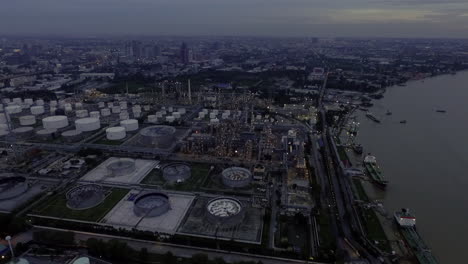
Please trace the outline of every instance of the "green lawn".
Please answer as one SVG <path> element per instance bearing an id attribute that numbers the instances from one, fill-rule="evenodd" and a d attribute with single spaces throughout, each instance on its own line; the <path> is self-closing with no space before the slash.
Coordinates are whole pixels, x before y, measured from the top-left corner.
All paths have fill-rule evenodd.
<path id="1" fill-rule="evenodd" d="M 162 170 L 160 169 L 153 169 L 141 182 L 141 184 L 156 185 L 163 185 L 165 182 L 165 180 L 162 175 Z"/>
<path id="2" fill-rule="evenodd" d="M 208 176 L 210 169 L 210 165 L 208 164 L 204 164 L 200 163 L 198 164 L 192 164 L 192 173 L 191 177 L 182 183 L 169 184 L 165 184 L 164 188 L 169 189 L 180 191 L 195 191 L 200 189 Z"/>
<path id="3" fill-rule="evenodd" d="M 38 207 L 33 210 L 33 213 L 39 215 L 63 218 L 73 219 L 87 221 L 93 221 L 97 222 L 107 214 L 129 191 L 128 189 L 115 188 L 111 188 L 107 190 L 107 195 L 104 201 L 100 204 L 93 208 L 82 210 L 75 210 L 68 208 L 66 203 L 67 201 L 64 193 L 60 193 L 53 196 L 41 203 Z"/>

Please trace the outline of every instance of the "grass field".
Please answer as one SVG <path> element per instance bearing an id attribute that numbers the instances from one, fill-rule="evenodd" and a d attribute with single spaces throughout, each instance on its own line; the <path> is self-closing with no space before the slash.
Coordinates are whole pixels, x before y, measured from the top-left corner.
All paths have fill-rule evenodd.
<path id="1" fill-rule="evenodd" d="M 153 169 L 141 182 L 141 184 L 156 185 L 163 185 L 165 182 L 165 180 L 162 175 L 162 170 L 160 169 Z"/>
<path id="2" fill-rule="evenodd" d="M 93 208 L 88 209 L 84 210 L 75 210 L 68 208 L 66 203 L 67 201 L 64 193 L 60 193 L 53 196 L 41 203 L 38 207 L 33 210 L 34 215 L 35 214 L 54 217 L 97 222 L 107 214 L 128 192 L 128 189 L 115 188 L 111 188 L 107 190 L 107 195 L 104 201 L 100 204 Z"/>
<path id="3" fill-rule="evenodd" d="M 208 176 L 210 169 L 210 165 L 208 164 L 192 164 L 192 173 L 191 177 L 182 183 L 169 184 L 165 184 L 164 188 L 169 189 L 180 191 L 195 191 L 200 189 Z"/>

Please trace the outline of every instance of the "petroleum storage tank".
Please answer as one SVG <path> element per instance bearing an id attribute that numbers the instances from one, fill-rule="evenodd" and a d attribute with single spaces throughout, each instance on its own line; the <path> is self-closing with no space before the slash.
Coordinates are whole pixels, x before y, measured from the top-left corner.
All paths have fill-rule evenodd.
<path id="1" fill-rule="evenodd" d="M 34 102 L 32 98 L 27 98 L 25 99 L 24 100 L 24 104 L 31 105 L 33 105 Z"/>
<path id="2" fill-rule="evenodd" d="M 166 116 L 166 122 L 167 122 L 171 123 L 175 121 L 175 117 L 171 116 Z"/>
<path id="3" fill-rule="evenodd" d="M 136 170 L 135 162 L 133 159 L 127 158 L 121 158 L 114 160 L 111 162 L 106 166 L 108 173 L 111 177 L 117 177 L 124 176 L 128 175 L 132 173 Z"/>
<path id="4" fill-rule="evenodd" d="M 133 117 L 135 118 L 139 118 L 141 116 L 141 112 L 133 112 Z"/>
<path id="5" fill-rule="evenodd" d="M 213 113 L 213 112 L 209 114 L 210 119 L 212 119 L 216 118 L 217 114 L 216 116 L 216 113 Z"/>
<path id="6" fill-rule="evenodd" d="M 121 110 L 120 106 L 113 106 L 112 109 L 112 113 L 116 114 L 114 113 L 120 113 L 121 111 Z"/>
<path id="7" fill-rule="evenodd" d="M 127 102 L 125 101 L 120 102 L 119 104 L 122 110 L 123 109 L 127 109 Z"/>
<path id="8" fill-rule="evenodd" d="M 144 111 L 150 111 L 150 105 L 144 105 L 143 107 Z"/>
<path id="9" fill-rule="evenodd" d="M 122 120 L 130 119 L 129 118 L 129 116 L 128 112 L 121 112 L 119 115 L 119 119 Z"/>
<path id="10" fill-rule="evenodd" d="M 27 116 L 23 116 L 19 117 L 19 119 L 20 125 L 24 126 L 28 126 L 32 125 L 36 123 L 36 119 L 34 115 L 25 115 Z"/>
<path id="11" fill-rule="evenodd" d="M 184 108 L 178 108 L 178 112 L 182 115 L 186 113 L 186 109 Z"/>
<path id="12" fill-rule="evenodd" d="M 13 130 L 12 131 L 15 135 L 17 137 L 22 139 L 26 139 L 32 137 L 34 134 L 34 128 L 29 126 L 24 126 L 26 127 L 20 127 Z"/>
<path id="13" fill-rule="evenodd" d="M 215 225 L 220 226 L 223 228 L 229 228 L 237 225 L 241 223 L 244 219 L 245 211 L 241 202 L 237 199 L 229 197 L 219 197 L 209 200 L 206 206 L 206 219 L 211 223 Z"/>
<path id="14" fill-rule="evenodd" d="M 107 105 L 107 107 L 111 109 L 113 106 L 114 105 L 113 102 L 108 102 Z"/>
<path id="15" fill-rule="evenodd" d="M 49 140 L 53 138 L 56 131 L 57 130 L 41 129 L 37 131 L 36 132 L 36 137 L 41 140 Z"/>
<path id="16" fill-rule="evenodd" d="M 91 118 L 99 118 L 100 116 L 100 112 L 98 111 L 92 111 L 89 113 Z"/>
<path id="17" fill-rule="evenodd" d="M 180 119 L 181 118 L 181 114 L 178 112 L 173 112 L 172 115 L 175 119 Z"/>
<path id="18" fill-rule="evenodd" d="M 22 104 L 22 99 L 20 98 L 13 98 L 12 102 L 16 104 Z"/>
<path id="19" fill-rule="evenodd" d="M 251 182 L 252 180 L 252 176 L 251 172 L 247 169 L 240 167 L 231 167 L 222 171 L 221 176 L 223 184 L 226 186 L 235 188 L 244 187 L 248 186 Z"/>
<path id="20" fill-rule="evenodd" d="M 76 120 L 75 123 L 76 130 L 83 132 L 93 131 L 99 129 L 100 127 L 100 120 L 97 118 L 93 118 L 89 117 L 91 118 L 84 118 Z"/>
<path id="21" fill-rule="evenodd" d="M 75 103 L 75 109 L 82 109 L 83 108 L 83 104 L 81 103 Z"/>
<path id="22" fill-rule="evenodd" d="M 4 113 L 0 113 L 0 124 L 5 124 L 6 122 L 6 117 Z"/>
<path id="23" fill-rule="evenodd" d="M 43 106 L 44 104 L 44 100 L 40 99 L 37 99 L 36 101 L 36 105 L 39 106 Z"/>
<path id="24" fill-rule="evenodd" d="M 169 196 L 163 193 L 159 192 L 148 192 L 139 195 L 135 198 L 134 203 L 134 214 L 139 217 L 155 217 L 163 215 L 171 209 Z"/>
<path id="25" fill-rule="evenodd" d="M 2 101 L 4 104 L 7 104 L 11 102 L 10 98 L 3 98 Z"/>
<path id="26" fill-rule="evenodd" d="M 44 113 L 45 112 L 44 107 L 45 106 L 42 105 L 38 106 L 33 106 L 30 108 L 31 114 L 35 115 L 39 115 Z"/>
<path id="27" fill-rule="evenodd" d="M 123 127 L 117 126 L 119 127 L 115 127 L 107 128 L 106 131 L 106 135 L 107 139 L 112 140 L 120 140 L 126 137 L 126 132 L 124 127 Z"/>
<path id="28" fill-rule="evenodd" d="M 74 142 L 79 141 L 82 137 L 82 132 L 78 130 L 70 130 L 63 132 L 61 135 L 66 142 Z"/>
<path id="29" fill-rule="evenodd" d="M 157 115 L 148 115 L 148 122 L 151 123 L 157 123 L 158 119 L 156 116 Z"/>
<path id="30" fill-rule="evenodd" d="M 14 114 L 21 113 L 22 109 L 20 105 L 10 105 L 5 107 L 5 112 L 9 113 L 10 114 Z"/>
<path id="31" fill-rule="evenodd" d="M 4 130 L 0 130 L 0 138 L 1 138 L 9 134 L 9 131 Z"/>
<path id="32" fill-rule="evenodd" d="M 105 106 L 105 102 L 99 102 L 98 105 L 99 108 L 104 108 Z"/>
<path id="33" fill-rule="evenodd" d="M 147 146 L 168 147 L 173 144 L 175 131 L 177 130 L 173 127 L 169 126 L 150 126 L 140 130 L 139 135 L 139 141 L 141 145 Z"/>
<path id="34" fill-rule="evenodd" d="M 55 100 L 51 100 L 50 102 L 49 100 L 49 105 L 52 106 L 57 106 L 58 104 L 59 103 Z"/>
<path id="35" fill-rule="evenodd" d="M 69 125 L 67 116 L 58 115 L 56 116 L 52 116 L 42 119 L 43 127 L 46 129 L 54 130 L 63 128 L 68 126 Z"/>
<path id="36" fill-rule="evenodd" d="M 84 118 L 88 116 L 88 110 L 76 110 L 76 117 L 80 118 Z"/>
<path id="37" fill-rule="evenodd" d="M 101 109 L 101 115 L 104 116 L 110 116 L 111 114 L 111 112 L 109 108 L 103 108 L 105 109 Z"/>
<path id="38" fill-rule="evenodd" d="M 126 119 L 128 120 L 124 120 L 120 121 L 120 126 L 124 127 L 127 132 L 129 131 L 133 131 L 138 130 L 139 126 L 138 124 L 138 120 L 134 119 Z"/>

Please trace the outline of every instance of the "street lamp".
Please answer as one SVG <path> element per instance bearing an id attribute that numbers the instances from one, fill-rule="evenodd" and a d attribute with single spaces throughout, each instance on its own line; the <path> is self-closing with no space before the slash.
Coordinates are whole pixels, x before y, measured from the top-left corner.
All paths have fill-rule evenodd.
<path id="1" fill-rule="evenodd" d="M 12 257 L 13 260 L 14 258 L 14 252 L 12 247 L 11 242 L 12 237 L 10 236 L 6 236 L 5 240 L 7 240 L 9 245 L 10 250 Z"/>

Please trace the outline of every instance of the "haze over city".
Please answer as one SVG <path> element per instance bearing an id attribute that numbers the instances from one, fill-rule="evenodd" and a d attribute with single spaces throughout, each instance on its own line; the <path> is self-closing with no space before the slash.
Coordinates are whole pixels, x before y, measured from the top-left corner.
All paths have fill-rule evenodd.
<path id="1" fill-rule="evenodd" d="M 85 36 L 100 34 L 109 35 L 242 35 L 265 36 L 308 36 L 331 37 L 339 36 L 358 37 L 435 37 L 465 38 L 468 30 L 468 6 L 465 0 L 351 0 L 341 1 L 319 0 L 239 0 L 233 1 L 213 0 L 94 0 L 65 1 L 61 0 L 18 0 L 14 1 L 3 1 L 0 11 L 0 34 L 47 34 L 72 36 L 76 35 Z"/>

